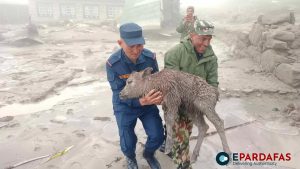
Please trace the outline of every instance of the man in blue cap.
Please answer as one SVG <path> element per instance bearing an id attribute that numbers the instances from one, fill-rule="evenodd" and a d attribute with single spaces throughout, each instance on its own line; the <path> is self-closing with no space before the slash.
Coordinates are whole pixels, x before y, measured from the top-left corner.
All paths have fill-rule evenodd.
<path id="1" fill-rule="evenodd" d="M 121 100 L 119 96 L 120 91 L 123 89 L 130 74 L 134 71 L 141 71 L 148 67 L 153 67 L 153 73 L 158 71 L 158 66 L 155 54 L 143 47 L 145 43 L 142 33 L 142 29 L 138 24 L 133 23 L 122 24 L 120 28 L 120 39 L 117 41 L 121 48 L 110 56 L 106 64 L 107 78 L 110 84 L 113 94 L 112 100 L 114 113 L 119 130 L 121 150 L 126 157 L 128 169 L 137 169 L 138 167 L 135 154 L 137 139 L 134 129 L 138 118 L 141 121 L 148 137 L 143 154 L 144 157 L 152 169 L 161 169 L 160 165 L 154 154 L 156 150 L 160 147 L 164 140 L 164 131 L 161 118 L 159 114 L 159 111 L 156 105 L 161 103 L 162 99 L 162 93 L 158 91 L 152 90 L 144 98 Z"/>

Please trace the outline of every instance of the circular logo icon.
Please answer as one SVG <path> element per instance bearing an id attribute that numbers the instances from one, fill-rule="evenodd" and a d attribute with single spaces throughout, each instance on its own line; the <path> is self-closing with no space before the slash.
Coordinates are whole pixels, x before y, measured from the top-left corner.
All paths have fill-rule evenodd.
<path id="1" fill-rule="evenodd" d="M 224 152 L 221 152 L 217 154 L 216 159 L 216 160 L 218 164 L 224 166 L 222 165 L 227 165 L 228 164 L 230 160 L 229 159 L 229 155 L 228 154 Z"/>

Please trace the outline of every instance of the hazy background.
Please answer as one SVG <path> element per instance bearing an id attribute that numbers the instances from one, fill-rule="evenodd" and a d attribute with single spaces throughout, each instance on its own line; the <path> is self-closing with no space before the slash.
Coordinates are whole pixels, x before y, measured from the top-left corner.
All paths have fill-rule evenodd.
<path id="1" fill-rule="evenodd" d="M 204 19 L 209 20 L 213 22 L 236 23 L 244 23 L 251 22 L 255 21 L 259 14 L 263 14 L 278 15 L 286 13 L 290 11 L 295 11 L 296 21 L 299 15 L 300 0 L 242 0 L 244 1 L 236 0 L 180 0 L 180 12 L 183 16 L 185 13 L 186 7 L 191 5 L 195 7 L 196 10 L 195 13 L 200 19 Z M 0 3 L 6 3 L 15 4 L 13 3 L 22 4 L 28 4 L 28 0 L 0 0 Z"/>

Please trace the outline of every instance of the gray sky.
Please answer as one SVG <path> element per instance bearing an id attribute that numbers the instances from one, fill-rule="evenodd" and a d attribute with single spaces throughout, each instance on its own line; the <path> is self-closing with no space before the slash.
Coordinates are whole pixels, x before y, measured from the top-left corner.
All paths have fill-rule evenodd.
<path id="1" fill-rule="evenodd" d="M 0 3 L 4 3 L 17 4 L 27 4 L 28 2 L 28 0 L 0 0 Z"/>
<path id="2" fill-rule="evenodd" d="M 181 0 L 182 7 L 183 6 L 187 6 L 191 5 L 196 6 L 202 6 L 214 8 L 215 7 L 219 7 L 227 0 Z"/>
<path id="3" fill-rule="evenodd" d="M 203 6 L 204 5 L 207 7 L 217 7 L 221 5 L 223 4 L 221 3 L 225 3 L 223 2 L 227 0 L 181 0 L 181 3 L 183 6 L 196 5 L 198 6 L 199 5 Z M 28 0 L 0 0 L 0 2 L 11 3 L 25 4 L 28 3 Z"/>
<path id="4" fill-rule="evenodd" d="M 197 7 L 201 6 L 201 7 L 205 6 L 205 8 L 218 8 L 225 4 L 227 0 L 180 0 L 181 6 L 182 8 L 186 8 L 186 7 L 191 5 Z M 15 4 L 15 3 L 20 4 L 28 4 L 28 0 L 0 0 L 0 3 L 4 3 Z M 272 0 L 273 3 L 277 3 L 280 1 L 276 0 Z"/>

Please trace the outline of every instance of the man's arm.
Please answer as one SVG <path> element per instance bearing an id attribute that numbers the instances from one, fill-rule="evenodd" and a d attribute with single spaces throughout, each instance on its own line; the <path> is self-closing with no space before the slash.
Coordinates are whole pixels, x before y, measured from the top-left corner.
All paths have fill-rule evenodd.
<path id="1" fill-rule="evenodd" d="M 159 70 L 158 63 L 156 59 L 155 59 L 152 67 L 153 69 L 153 73 L 160 71 Z"/>
<path id="2" fill-rule="evenodd" d="M 179 50 L 178 49 L 178 45 L 174 47 L 168 51 L 167 52 L 165 55 L 164 60 L 164 68 L 174 69 L 176 70 L 180 70 L 180 56 L 181 54 Z"/>
<path id="3" fill-rule="evenodd" d="M 111 87 L 111 89 L 113 93 L 117 93 L 118 96 L 121 91 L 122 89 L 117 85 L 123 82 L 122 81 L 118 76 L 117 76 L 113 70 L 110 65 L 106 64 L 106 66 L 107 78 Z M 134 98 L 136 99 L 131 99 L 121 100 L 120 98 L 120 102 L 123 103 L 124 103 L 131 107 L 141 107 L 142 105 L 140 103 L 139 98 Z"/>
<path id="4" fill-rule="evenodd" d="M 185 21 L 183 18 L 179 25 L 176 29 L 177 32 L 179 33 L 183 33 L 185 26 Z"/>
<path id="5" fill-rule="evenodd" d="M 153 91 L 155 90 L 151 91 L 145 96 L 141 98 L 128 99 L 124 100 L 119 99 L 121 103 L 124 103 L 131 107 L 140 107 L 146 105 L 158 104 L 161 102 L 162 98 L 162 93 L 158 91 Z M 122 80 L 118 77 L 110 66 L 111 65 L 106 64 L 106 67 L 107 77 L 113 93 L 117 95 L 119 98 L 119 93 L 121 92 L 122 88 L 120 88 L 118 84 L 122 83 Z M 154 69 L 158 71 L 157 63 L 156 62 L 156 67 L 153 67 Z"/>
<path id="6" fill-rule="evenodd" d="M 209 66 L 206 79 L 207 83 L 215 87 L 218 87 L 219 82 L 218 79 L 218 63 L 216 58 L 214 61 L 213 59 L 209 65 L 211 66 Z"/>

